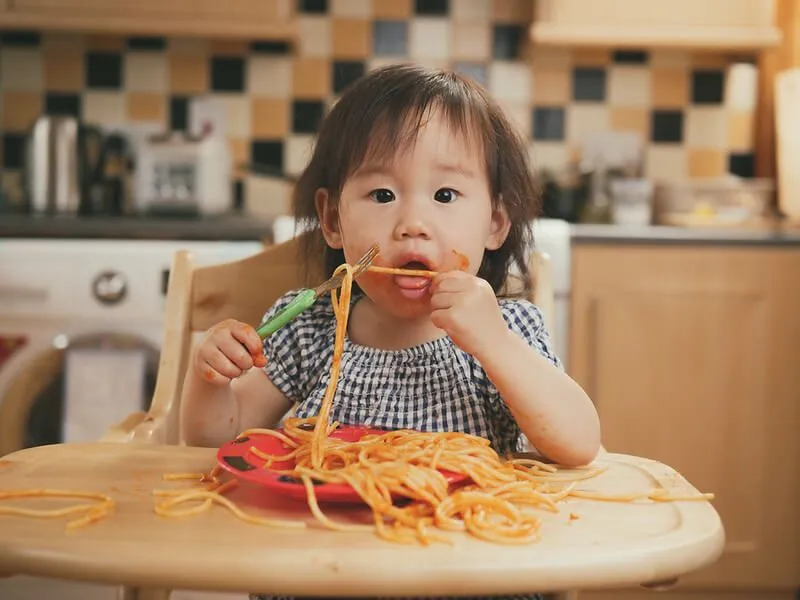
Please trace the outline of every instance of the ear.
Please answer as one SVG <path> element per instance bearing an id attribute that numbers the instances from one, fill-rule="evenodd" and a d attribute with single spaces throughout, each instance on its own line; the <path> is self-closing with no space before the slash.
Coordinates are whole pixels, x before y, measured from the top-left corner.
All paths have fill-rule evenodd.
<path id="1" fill-rule="evenodd" d="M 331 198 L 327 189 L 323 188 L 318 188 L 315 193 L 315 205 L 323 235 L 328 245 L 335 249 L 342 249 L 342 237 L 339 225 L 339 213 L 338 208 Z"/>
<path id="2" fill-rule="evenodd" d="M 492 211 L 489 234 L 486 241 L 485 248 L 492 251 L 498 249 L 502 246 L 506 239 L 510 230 L 511 223 L 506 209 L 502 202 L 498 202 Z"/>

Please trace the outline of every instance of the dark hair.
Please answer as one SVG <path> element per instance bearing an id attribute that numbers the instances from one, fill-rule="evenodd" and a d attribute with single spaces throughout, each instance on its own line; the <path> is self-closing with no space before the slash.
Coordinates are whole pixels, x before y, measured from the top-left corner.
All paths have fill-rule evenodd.
<path id="1" fill-rule="evenodd" d="M 293 192 L 293 208 L 298 227 L 311 232 L 301 238 L 302 260 L 308 269 L 322 257 L 326 277 L 345 260 L 342 251 L 330 248 L 323 238 L 315 206 L 315 191 L 325 187 L 334 203 L 338 201 L 347 178 L 368 158 L 385 159 L 414 143 L 422 121 L 434 110 L 440 110 L 452 128 L 483 149 L 492 202 L 503 204 L 512 223 L 507 238 L 499 249 L 485 252 L 477 275 L 487 280 L 497 294 L 506 282 L 510 266 L 515 264 L 523 277 L 526 292 L 530 290 L 526 251 L 532 235 L 531 224 L 540 209 L 539 195 L 530 165 L 526 143 L 507 119 L 502 110 L 483 88 L 470 79 L 452 71 L 430 69 L 412 64 L 397 64 L 372 71 L 350 85 L 321 124 L 313 153 Z"/>

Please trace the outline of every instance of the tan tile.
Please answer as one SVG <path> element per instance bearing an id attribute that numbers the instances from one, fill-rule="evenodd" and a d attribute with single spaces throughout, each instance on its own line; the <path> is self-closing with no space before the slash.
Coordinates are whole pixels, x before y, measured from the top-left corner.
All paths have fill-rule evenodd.
<path id="1" fill-rule="evenodd" d="M 276 178 L 248 175 L 244 180 L 244 185 L 246 208 L 247 213 L 264 218 L 272 218 L 282 215 L 289 214 L 290 208 L 291 188 L 289 184 Z"/>
<path id="2" fill-rule="evenodd" d="M 585 142 L 588 136 L 594 133 L 606 131 L 610 128 L 610 117 L 608 107 L 604 105 L 578 104 L 569 105 L 566 112 L 566 140 L 571 143 L 581 145 Z"/>
<path id="3" fill-rule="evenodd" d="M 500 23 L 510 23 L 529 24 L 533 16 L 533 3 L 529 0 L 494 0 L 491 2 L 494 21 Z"/>
<path id="4" fill-rule="evenodd" d="M 166 99 L 163 94 L 150 92 L 128 92 L 126 100 L 126 111 L 128 119 L 134 121 L 141 121 L 162 123 L 166 123 Z"/>
<path id="5" fill-rule="evenodd" d="M 223 109 L 225 116 L 225 125 L 228 137 L 244 139 L 251 137 L 251 113 L 250 98 L 246 95 L 235 93 L 217 93 L 213 96 Z"/>
<path id="6" fill-rule="evenodd" d="M 749 111 L 745 112 L 736 111 L 728 113 L 728 148 L 734 152 L 747 152 L 751 151 L 754 145 L 754 113 Z"/>
<path id="7" fill-rule="evenodd" d="M 55 32 L 45 32 L 42 37 L 42 47 L 46 49 L 51 49 L 58 48 L 64 50 L 85 50 L 85 36 L 79 34 Z"/>
<path id="8" fill-rule="evenodd" d="M 610 118 L 611 128 L 615 131 L 632 131 L 638 133 L 644 141 L 649 139 L 649 129 L 650 125 L 649 116 L 649 111 L 643 108 L 629 107 L 612 107 L 610 110 Z"/>
<path id="9" fill-rule="evenodd" d="M 405 19 L 410 17 L 412 12 L 412 0 L 373 0 L 372 12 L 373 18 L 385 20 L 400 19 Z"/>
<path id="10" fill-rule="evenodd" d="M 454 60 L 480 60 L 482 61 L 491 59 L 491 39 L 492 35 L 491 28 L 489 23 L 464 23 L 452 28 L 451 31 L 452 38 L 451 55 Z"/>
<path id="11" fill-rule="evenodd" d="M 250 50 L 248 42 L 240 40 L 217 39 L 209 41 L 209 53 L 218 56 L 241 56 L 249 53 Z"/>
<path id="12" fill-rule="evenodd" d="M 660 144 L 656 146 L 651 144 L 646 150 L 645 169 L 646 176 L 657 181 L 676 180 L 681 180 L 686 178 L 687 174 L 687 157 L 686 152 L 682 146 L 678 145 L 666 145 Z"/>
<path id="13" fill-rule="evenodd" d="M 44 84 L 45 89 L 49 91 L 78 91 L 84 88 L 84 55 L 82 51 L 71 48 L 58 48 L 46 47 L 43 52 Z"/>
<path id="14" fill-rule="evenodd" d="M 1 89 L 5 90 L 26 91 L 43 91 L 44 73 L 42 52 L 38 49 L 18 48 L 8 47 L 0 49 L 0 73 L 2 77 Z"/>
<path id="15" fill-rule="evenodd" d="M 533 65 L 533 99 L 535 104 L 540 105 L 552 104 L 559 105 L 564 105 L 568 103 L 570 99 L 570 80 L 568 71 L 566 69 L 554 68 L 550 66 L 543 66 Z"/>
<path id="16" fill-rule="evenodd" d="M 561 171 L 569 163 L 569 151 L 567 146 L 564 142 L 550 141 L 538 141 L 529 145 L 529 155 L 534 168 L 537 171 L 547 170 L 556 171 Z"/>
<path id="17" fill-rule="evenodd" d="M 123 37 L 119 36 L 90 35 L 86 37 L 85 44 L 87 50 L 101 51 L 121 51 L 124 49 L 125 41 Z"/>
<path id="18" fill-rule="evenodd" d="M 690 63 L 692 67 L 696 68 L 700 67 L 705 68 L 722 68 L 727 67 L 730 61 L 724 54 L 722 54 L 711 52 L 701 52 L 692 53 L 690 57 Z"/>
<path id="19" fill-rule="evenodd" d="M 154 92 L 165 93 L 167 89 L 167 72 L 168 68 L 166 54 L 159 52 L 135 52 L 127 54 L 124 64 L 124 88 L 129 91 Z"/>
<path id="20" fill-rule="evenodd" d="M 3 94 L 2 103 L 2 127 L 3 131 L 20 132 L 27 130 L 30 126 L 41 113 L 43 106 L 43 99 L 41 94 L 37 92 L 21 91 L 7 91 Z"/>
<path id="21" fill-rule="evenodd" d="M 169 67 L 169 78 L 170 90 L 174 93 L 202 93 L 207 91 L 209 87 L 209 68 L 207 56 L 193 53 L 170 53 L 168 57 Z"/>
<path id="22" fill-rule="evenodd" d="M 715 177 L 719 177 L 725 174 L 726 170 L 726 164 L 725 155 L 721 150 L 707 149 L 688 149 L 688 168 L 689 176 L 693 178 Z"/>
<path id="23" fill-rule="evenodd" d="M 208 54 L 209 48 L 209 41 L 207 40 L 196 38 L 171 38 L 167 40 L 167 48 L 168 52 L 181 53 Z"/>
<path id="24" fill-rule="evenodd" d="M 728 122 L 726 110 L 719 106 L 690 106 L 685 113 L 684 139 L 687 147 L 695 149 L 713 149 L 722 150 L 727 146 L 728 138 Z"/>
<path id="25" fill-rule="evenodd" d="M 530 137 L 532 130 L 532 111 L 528 102 L 520 103 L 499 99 L 498 103 L 508 119 L 516 129 L 518 134 L 525 138 Z"/>
<path id="26" fill-rule="evenodd" d="M 371 52 L 371 22 L 364 19 L 332 19 L 332 57 L 340 59 L 365 59 Z"/>
<path id="27" fill-rule="evenodd" d="M 573 63 L 577 66 L 585 67 L 586 66 L 607 66 L 611 61 L 611 55 L 610 50 L 603 48 L 576 48 L 572 54 Z"/>
<path id="28" fill-rule="evenodd" d="M 614 65 L 609 69 L 608 80 L 608 100 L 612 106 L 645 108 L 651 106 L 651 71 L 645 67 L 622 65 Z"/>
<path id="29" fill-rule="evenodd" d="M 532 65 L 546 69 L 548 68 L 565 69 L 569 69 L 573 63 L 573 51 L 567 48 L 551 47 L 546 46 L 542 47 L 537 47 L 532 51 L 532 55 L 530 61 Z"/>
<path id="30" fill-rule="evenodd" d="M 232 164 L 233 173 L 233 177 L 242 178 L 247 175 L 247 170 L 242 166 L 248 163 L 250 159 L 249 154 L 249 145 L 247 139 L 237 138 L 229 138 L 228 141 Z"/>
<path id="31" fill-rule="evenodd" d="M 288 99 L 281 99 L 257 97 L 251 99 L 251 127 L 253 136 L 259 138 L 268 138 L 283 137 L 289 133 L 289 116 L 290 112 Z"/>
<path id="32" fill-rule="evenodd" d="M 293 61 L 292 82 L 293 95 L 298 98 L 323 98 L 330 94 L 332 89 L 331 74 L 331 64 L 329 60 L 317 58 L 298 58 Z"/>
<path id="33" fill-rule="evenodd" d="M 653 108 L 677 108 L 686 106 L 689 102 L 689 79 L 687 70 L 683 69 L 669 69 L 653 68 L 651 75 L 651 82 L 652 86 L 651 99 Z"/>
<path id="34" fill-rule="evenodd" d="M 691 60 L 690 55 L 686 50 L 668 49 L 653 49 L 650 53 L 650 65 L 655 68 L 665 68 L 674 69 L 678 68 L 685 69 L 689 67 Z"/>
<path id="35" fill-rule="evenodd" d="M 330 12 L 335 17 L 371 18 L 372 14 L 372 0 L 332 0 Z"/>
<path id="36" fill-rule="evenodd" d="M 492 18 L 492 0 L 450 0 L 450 13 L 454 21 L 460 22 L 489 22 Z"/>

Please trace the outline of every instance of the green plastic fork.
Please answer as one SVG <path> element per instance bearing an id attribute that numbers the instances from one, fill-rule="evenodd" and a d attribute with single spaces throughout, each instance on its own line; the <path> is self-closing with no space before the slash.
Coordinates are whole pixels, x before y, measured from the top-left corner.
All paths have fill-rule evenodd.
<path id="1" fill-rule="evenodd" d="M 257 333 L 262 340 L 286 325 L 304 311 L 311 307 L 320 296 L 340 287 L 344 279 L 343 273 L 333 276 L 315 288 L 302 289 L 297 296 L 282 310 L 259 326 Z M 353 270 L 353 278 L 355 279 L 366 271 L 380 251 L 378 245 L 374 244 L 361 258 L 356 264 Z"/>

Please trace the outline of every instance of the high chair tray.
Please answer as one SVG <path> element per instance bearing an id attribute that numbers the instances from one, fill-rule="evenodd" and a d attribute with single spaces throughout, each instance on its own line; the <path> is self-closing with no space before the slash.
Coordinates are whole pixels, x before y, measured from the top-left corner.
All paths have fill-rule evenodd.
<path id="1" fill-rule="evenodd" d="M 153 490 L 179 487 L 187 482 L 164 481 L 165 473 L 209 472 L 216 463 L 216 449 L 142 444 L 91 443 L 46 446 L 17 451 L 0 459 L 0 499 L 4 491 L 45 488 L 103 493 L 116 500 L 115 513 L 96 523 L 67 533 L 64 519 L 37 519 L 0 514 L 0 575 L 25 574 L 142 587 L 230 591 L 261 591 L 284 595 L 399 595 L 508 594 L 645 584 L 679 577 L 715 561 L 721 554 L 725 535 L 717 513 L 709 501 L 619 503 L 574 499 L 565 502 L 558 514 L 541 511 L 541 539 L 533 544 L 510 546 L 481 541 L 461 533 L 448 534 L 454 544 L 409 545 L 386 542 L 369 532 L 339 532 L 320 527 L 303 502 L 264 492 L 262 487 L 244 482 L 228 496 L 249 514 L 308 522 L 303 530 L 275 529 L 243 522 L 218 505 L 206 513 L 177 519 L 155 515 Z M 603 493 L 623 493 L 660 487 L 688 495 L 699 493 L 680 474 L 659 462 L 625 455 L 603 453 L 596 462 L 608 466 L 587 488 Z M 324 510 L 330 518 L 343 522 L 368 522 L 371 515 L 362 507 L 331 505 Z M 44 507 L 41 500 L 0 500 L 0 506 Z"/>

